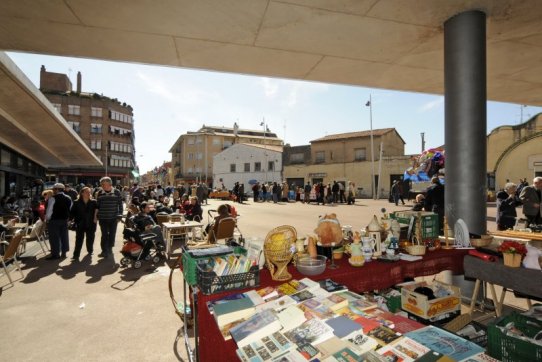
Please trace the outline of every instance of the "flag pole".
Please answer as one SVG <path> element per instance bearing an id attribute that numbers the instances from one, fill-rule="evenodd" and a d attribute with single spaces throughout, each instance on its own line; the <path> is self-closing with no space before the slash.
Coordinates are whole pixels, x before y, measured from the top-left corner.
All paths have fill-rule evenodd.
<path id="1" fill-rule="evenodd" d="M 371 181 L 372 191 L 372 196 L 375 201 L 377 199 L 375 189 L 375 176 L 374 155 L 374 141 L 373 136 L 372 115 L 372 98 L 370 93 L 370 98 L 368 104 L 368 105 L 370 109 L 370 130 L 371 152 L 371 157 L 372 177 Z"/>

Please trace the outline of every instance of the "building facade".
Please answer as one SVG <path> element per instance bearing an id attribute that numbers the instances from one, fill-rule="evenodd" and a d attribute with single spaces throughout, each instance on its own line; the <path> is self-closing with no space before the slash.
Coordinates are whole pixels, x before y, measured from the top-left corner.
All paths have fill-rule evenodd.
<path id="1" fill-rule="evenodd" d="M 289 185 L 293 184 L 300 185 L 310 182 L 312 184 L 320 182 L 327 184 L 336 181 L 345 184 L 351 181 L 356 184 L 358 197 L 371 197 L 373 184 L 371 178 L 373 168 L 370 131 L 346 133 L 330 135 L 311 141 L 311 145 L 290 147 L 286 146 L 283 153 L 284 157 L 283 162 L 284 166 L 283 175 Z M 404 141 L 394 128 L 373 130 L 375 189 L 379 197 L 387 197 L 393 180 L 402 178 L 405 170 L 410 166 L 410 156 L 404 156 Z"/>
<path id="2" fill-rule="evenodd" d="M 205 182 L 210 185 L 215 181 L 213 178 L 213 160 L 216 155 L 235 144 L 245 143 L 250 144 L 272 146 L 282 146 L 282 140 L 278 138 L 276 134 L 267 129 L 261 131 L 257 130 L 239 129 L 236 124 L 231 128 L 225 127 L 207 126 L 203 125 L 198 131 L 190 131 L 185 134 L 181 135 L 169 151 L 172 155 L 172 167 L 175 184 L 198 182 Z"/>
<path id="3" fill-rule="evenodd" d="M 217 186 L 223 184 L 226 188 L 231 190 L 236 182 L 243 183 L 245 188 L 245 192 L 249 192 L 252 186 L 256 182 L 282 182 L 282 146 L 276 146 L 256 144 L 246 144 L 240 143 L 235 144 L 214 156 L 213 165 L 213 178 L 216 182 Z"/>
<path id="4" fill-rule="evenodd" d="M 82 77 L 79 71 L 77 75 L 77 87 L 75 92 L 67 75 L 59 73 L 47 72 L 43 65 L 40 72 L 40 90 L 72 127 L 75 131 L 103 163 L 103 167 L 75 167 L 48 169 L 48 177 L 64 182 L 76 184 L 96 184 L 103 175 L 109 175 L 115 184 L 128 185 L 137 173 L 132 173 L 137 167 L 135 161 L 135 140 L 133 110 L 131 106 L 111 98 L 95 93 L 88 93 L 82 92 Z"/>
<path id="5" fill-rule="evenodd" d="M 538 114 L 521 124 L 512 126 L 500 126 L 491 131 L 487 138 L 487 161 L 488 183 L 489 189 L 497 190 L 502 189 L 507 181 L 518 183 L 519 179 L 527 178 L 529 185 L 535 176 L 542 176 L 542 114 Z"/>

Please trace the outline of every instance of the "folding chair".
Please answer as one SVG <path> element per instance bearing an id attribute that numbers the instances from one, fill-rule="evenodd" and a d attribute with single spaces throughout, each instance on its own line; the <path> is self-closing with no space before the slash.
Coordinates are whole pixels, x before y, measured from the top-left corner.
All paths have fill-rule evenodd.
<path id="1" fill-rule="evenodd" d="M 162 226 L 163 223 L 166 223 L 170 221 L 170 215 L 166 214 L 157 214 L 156 216 L 158 225 Z"/>
<path id="2" fill-rule="evenodd" d="M 22 241 L 24 234 L 22 230 L 18 230 L 9 243 L 3 240 L 0 242 L 3 244 L 7 244 L 6 252 L 2 257 L 0 254 L 0 261 L 5 272 L 9 280 L 11 286 L 13 286 L 13 281 L 11 277 L 10 272 L 7 267 L 6 263 L 12 261 L 15 266 L 19 271 L 21 275 L 21 279 L 25 278 L 21 268 L 21 267 L 17 258 L 17 252 Z"/>
<path id="3" fill-rule="evenodd" d="M 35 223 L 31 229 L 29 234 L 23 236 L 23 239 L 21 243 L 20 254 L 24 253 L 26 250 L 26 243 L 30 241 L 37 241 L 41 248 L 44 254 L 46 254 L 47 244 L 46 246 L 44 235 L 45 223 L 40 219 Z M 45 247 L 41 244 L 45 244 Z"/>
<path id="4" fill-rule="evenodd" d="M 213 227 L 209 230 L 208 241 L 210 243 L 216 243 L 220 240 L 224 240 L 226 242 L 234 238 L 234 233 L 236 229 L 239 231 L 236 219 L 232 217 L 226 217 L 218 221 L 217 231 L 215 232 Z"/>

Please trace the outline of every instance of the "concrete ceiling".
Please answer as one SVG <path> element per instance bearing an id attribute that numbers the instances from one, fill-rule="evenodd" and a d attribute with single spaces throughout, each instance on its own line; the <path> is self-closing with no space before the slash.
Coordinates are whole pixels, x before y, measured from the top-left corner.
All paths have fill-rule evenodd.
<path id="1" fill-rule="evenodd" d="M 164 65 L 335 83 L 439 94 L 443 94 L 443 23 L 455 14 L 479 8 L 487 13 L 488 98 L 492 100 L 542 106 L 542 35 L 542 3 L 538 0 L 233 0 L 93 0 L 53 0 L 43 1 L 21 0 L 1 0 L 0 5 L 0 49 L 18 51 Z"/>
<path id="2" fill-rule="evenodd" d="M 0 53 L 0 142 L 45 167 L 90 166 L 100 166 L 101 162 L 73 130 L 45 97 L 17 67 L 6 54 Z"/>

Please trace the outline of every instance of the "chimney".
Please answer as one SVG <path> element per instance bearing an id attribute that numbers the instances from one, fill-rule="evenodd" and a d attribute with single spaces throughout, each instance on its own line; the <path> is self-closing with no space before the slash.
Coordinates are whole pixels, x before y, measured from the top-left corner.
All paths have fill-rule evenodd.
<path id="1" fill-rule="evenodd" d="M 81 94 L 81 84 L 82 80 L 81 73 L 82 72 L 78 71 L 77 76 L 77 93 Z"/>

